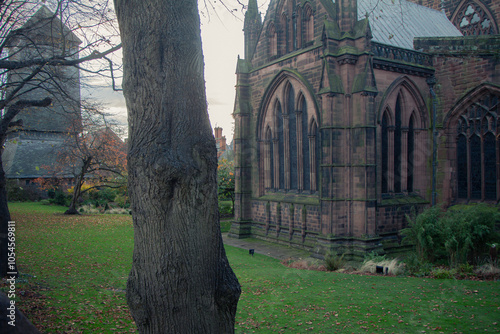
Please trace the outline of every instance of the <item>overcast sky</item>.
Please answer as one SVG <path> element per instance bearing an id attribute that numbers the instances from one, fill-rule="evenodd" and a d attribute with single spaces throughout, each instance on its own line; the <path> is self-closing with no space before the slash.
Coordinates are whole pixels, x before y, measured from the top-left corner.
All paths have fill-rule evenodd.
<path id="1" fill-rule="evenodd" d="M 235 72 L 238 55 L 244 59 L 243 12 L 237 0 L 229 0 L 235 6 L 231 9 L 238 9 L 232 13 L 220 6 L 216 7 L 216 12 L 210 10 L 208 15 L 202 10 L 201 18 L 202 24 L 202 39 L 205 64 L 205 74 L 208 108 L 212 127 L 218 126 L 223 128 L 223 132 L 229 144 L 232 140 L 234 125 L 232 115 L 234 104 L 236 77 Z M 125 124 L 127 119 L 125 103 L 122 92 L 114 92 L 109 88 L 101 88 L 92 94 L 92 97 L 105 104 L 106 110 L 114 115 L 120 123 Z M 263 19 L 269 0 L 258 0 Z M 248 4 L 248 0 L 243 0 L 241 3 Z"/>

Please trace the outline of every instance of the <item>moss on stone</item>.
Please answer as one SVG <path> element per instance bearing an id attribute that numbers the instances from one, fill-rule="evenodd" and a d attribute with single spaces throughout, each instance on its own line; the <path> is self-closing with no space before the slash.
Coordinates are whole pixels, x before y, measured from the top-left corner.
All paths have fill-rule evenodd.
<path id="1" fill-rule="evenodd" d="M 369 64 L 371 62 L 366 62 L 365 68 L 363 72 L 355 76 L 352 91 L 353 93 L 364 92 L 379 93 L 375 85 L 375 82 L 373 70 Z"/>
<path id="2" fill-rule="evenodd" d="M 270 194 L 254 199 L 261 201 L 267 201 L 283 203 L 291 203 L 307 205 L 315 205 L 315 206 L 319 205 L 319 198 L 305 195 L 289 194 L 283 194 L 277 193 L 275 194 Z"/>
<path id="3" fill-rule="evenodd" d="M 328 39 L 332 39 L 339 40 L 341 37 L 341 33 L 338 24 L 334 22 L 326 20 L 324 22 L 324 36 Z"/>
<path id="4" fill-rule="evenodd" d="M 339 94 L 343 94 L 344 92 L 343 84 L 341 78 L 335 73 L 334 69 L 330 67 L 326 59 L 325 59 L 323 64 L 324 68 L 323 70 L 321 82 L 327 84 L 320 89 L 319 94 L 332 93 Z"/>
<path id="5" fill-rule="evenodd" d="M 393 206 L 408 205 L 425 204 L 429 204 L 429 201 L 417 195 L 398 195 L 391 198 L 382 200 L 381 206 Z"/>

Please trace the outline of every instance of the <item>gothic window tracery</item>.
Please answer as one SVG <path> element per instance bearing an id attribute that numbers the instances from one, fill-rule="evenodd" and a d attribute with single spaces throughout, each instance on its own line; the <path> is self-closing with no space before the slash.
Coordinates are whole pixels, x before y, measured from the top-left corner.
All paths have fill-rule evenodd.
<path id="1" fill-rule="evenodd" d="M 409 85 L 403 82 L 399 88 L 394 89 L 394 93 L 389 94 L 380 122 L 381 162 L 380 187 L 382 194 L 414 193 L 421 190 L 426 186 L 423 182 L 423 177 L 419 177 L 425 171 L 417 164 L 424 164 L 425 158 L 422 154 L 426 142 L 425 133 L 425 112 L 422 111 L 418 112 L 419 106 L 414 93 L 408 89 Z"/>
<path id="2" fill-rule="evenodd" d="M 272 131 L 269 125 L 266 130 L 265 141 L 265 179 L 265 185 L 266 189 L 270 189 L 274 187 L 274 163 L 273 158 L 274 154 L 273 149 L 273 140 Z"/>
<path id="3" fill-rule="evenodd" d="M 295 94 L 293 86 L 290 83 L 286 89 L 287 93 L 287 105 L 288 127 L 288 133 L 289 141 L 288 139 L 289 148 L 289 167 L 290 181 L 289 188 L 296 190 L 297 188 L 297 172 L 298 174 L 297 165 L 297 158 L 298 160 L 297 151 L 297 121 L 295 107 Z"/>
<path id="4" fill-rule="evenodd" d="M 275 172 L 278 177 L 276 178 L 275 189 L 284 189 L 285 185 L 284 168 L 285 163 L 284 154 L 284 126 L 283 115 L 281 105 L 278 101 L 276 107 L 276 133 L 275 131 L 277 137 L 275 141 L 277 145 L 276 151 L 278 156 L 277 158 L 275 157 L 276 164 L 275 168 Z"/>
<path id="5" fill-rule="evenodd" d="M 280 54 L 285 54 L 289 52 L 290 52 L 290 33 L 288 25 L 288 21 L 289 21 L 287 16 L 284 12 L 281 16 L 280 27 L 280 31 L 281 33 L 279 37 L 280 50 L 281 50 Z"/>
<path id="6" fill-rule="evenodd" d="M 269 51 L 269 57 L 273 57 L 277 56 L 278 52 L 278 39 L 276 30 L 275 26 L 272 22 L 268 27 L 268 31 Z"/>
<path id="7" fill-rule="evenodd" d="M 382 126 L 381 131 L 382 139 L 381 137 L 382 153 L 382 176 L 381 187 L 382 193 L 389 193 L 389 186 L 388 188 L 389 181 L 389 120 L 388 111 L 386 111 L 382 119 Z"/>
<path id="8" fill-rule="evenodd" d="M 408 128 L 407 145 L 407 183 L 406 187 L 408 192 L 414 192 L 414 159 L 415 153 L 414 155 L 415 145 L 415 117 L 416 116 L 412 115 L 409 124 Z"/>
<path id="9" fill-rule="evenodd" d="M 401 113 L 401 97 L 399 94 L 396 100 L 395 111 L 395 116 L 394 139 L 394 167 L 393 171 L 394 175 L 394 192 L 399 193 L 401 192 L 401 174 L 402 158 L 401 154 L 402 144 L 402 136 Z"/>
<path id="10" fill-rule="evenodd" d="M 455 14 L 452 21 L 457 28 L 461 31 L 464 36 L 497 34 L 498 33 L 494 18 L 489 12 L 488 9 L 476 2 L 471 0 L 472 1 L 466 1 Z"/>
<path id="11" fill-rule="evenodd" d="M 303 25 L 304 30 L 303 37 L 304 41 L 303 46 L 306 46 L 311 45 L 314 39 L 314 18 L 312 10 L 310 6 L 306 5 L 303 12 L 304 12 Z"/>
<path id="12" fill-rule="evenodd" d="M 262 171 L 264 192 L 287 191 L 302 193 L 309 194 L 317 192 L 318 176 L 317 170 L 319 155 L 319 130 L 314 111 L 300 87 L 295 85 L 292 80 L 284 80 L 276 91 L 271 108 L 266 108 L 266 112 L 263 116 L 261 135 L 261 160 L 260 164 Z"/>
<path id="13" fill-rule="evenodd" d="M 497 155 L 499 150 L 497 139 L 499 135 L 497 125 L 499 120 L 498 116 L 499 108 L 499 96 L 492 94 L 486 94 L 470 105 L 467 108 L 460 116 L 457 123 L 456 144 L 457 196 L 460 199 L 473 200 L 497 200 L 498 195 L 497 186 L 498 172 L 498 159 Z"/>
<path id="14" fill-rule="evenodd" d="M 277 48 L 276 55 L 280 56 L 311 45 L 314 40 L 314 12 L 309 1 L 303 5 L 296 5 L 289 1 L 281 4 L 277 11 L 278 15 L 275 17 L 274 21 L 276 25 L 274 28 L 277 33 Z M 272 38 L 273 35 L 270 32 L 270 25 L 268 31 L 268 38 Z M 270 50 L 270 58 L 274 55 Z M 272 45 L 272 41 L 270 40 L 268 45 Z"/>

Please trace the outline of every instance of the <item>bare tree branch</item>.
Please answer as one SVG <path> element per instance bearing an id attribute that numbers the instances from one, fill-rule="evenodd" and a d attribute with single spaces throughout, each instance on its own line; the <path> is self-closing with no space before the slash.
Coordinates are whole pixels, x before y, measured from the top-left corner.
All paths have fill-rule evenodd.
<path id="1" fill-rule="evenodd" d="M 103 52 L 94 51 L 93 53 L 85 57 L 77 59 L 68 59 L 67 57 L 59 56 L 48 59 L 33 59 L 22 61 L 0 60 L 0 69 L 14 70 L 19 69 L 25 68 L 38 65 L 47 66 L 73 66 L 93 60 L 101 59 L 106 58 L 107 55 L 121 49 L 121 44 L 117 45 Z"/>

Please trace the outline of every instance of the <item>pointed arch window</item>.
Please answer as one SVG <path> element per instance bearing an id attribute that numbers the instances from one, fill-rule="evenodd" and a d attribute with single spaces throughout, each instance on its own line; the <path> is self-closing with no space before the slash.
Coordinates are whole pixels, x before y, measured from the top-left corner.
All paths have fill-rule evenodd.
<path id="1" fill-rule="evenodd" d="M 310 172 L 310 180 L 311 184 L 310 187 L 310 191 L 313 192 L 317 191 L 319 186 L 319 174 L 318 167 L 320 164 L 320 142 L 319 129 L 318 124 L 314 118 L 311 123 L 309 135 L 309 150 Z"/>
<path id="2" fill-rule="evenodd" d="M 278 148 L 277 151 L 277 158 L 275 158 L 276 164 L 277 183 L 275 187 L 277 189 L 283 189 L 285 186 L 285 177 L 284 166 L 285 162 L 284 153 L 285 152 L 284 145 L 285 141 L 284 136 L 284 120 L 281 105 L 278 101 L 276 104 L 276 121 L 277 143 Z"/>
<path id="3" fill-rule="evenodd" d="M 264 159 L 265 159 L 264 163 L 265 165 L 264 169 L 265 175 L 265 185 L 266 189 L 270 189 L 274 188 L 274 163 L 273 158 L 274 160 L 273 147 L 273 141 L 272 130 L 268 125 L 266 132 L 265 139 L 265 155 Z"/>
<path id="4" fill-rule="evenodd" d="M 485 94 L 469 106 L 460 116 L 457 122 L 456 153 L 456 157 L 457 195 L 458 199 L 475 200 L 490 200 L 494 201 L 498 200 L 498 177 L 499 173 L 498 160 L 499 144 L 497 140 L 499 135 L 497 126 L 499 119 L 499 96 L 492 94 Z"/>
<path id="5" fill-rule="evenodd" d="M 272 22 L 268 27 L 268 34 L 267 32 L 268 38 L 269 47 L 268 49 L 269 55 L 272 59 L 272 57 L 276 57 L 278 53 L 278 39 L 275 25 Z"/>
<path id="6" fill-rule="evenodd" d="M 265 193 L 278 191 L 308 194 L 316 192 L 318 187 L 318 174 L 320 144 L 319 139 L 319 130 L 315 108 L 311 106 L 309 100 L 301 90 L 302 86 L 294 84 L 293 80 L 284 80 L 276 90 L 276 96 L 273 100 L 273 108 L 269 108 L 263 116 L 261 126 L 260 135 L 259 164 L 261 179 L 261 188 Z"/>
<path id="7" fill-rule="evenodd" d="M 389 159 L 389 123 L 388 114 L 386 111 L 382 119 L 381 136 L 381 143 L 382 159 L 381 163 L 382 167 L 382 174 L 381 187 L 382 193 L 388 193 L 389 191 Z"/>
<path id="8" fill-rule="evenodd" d="M 281 15 L 280 28 L 281 26 L 279 40 L 278 42 L 280 46 L 279 48 L 281 56 L 283 54 L 289 53 L 290 49 L 290 32 L 288 19 L 287 15 L 284 13 Z"/>
<path id="9" fill-rule="evenodd" d="M 297 148 L 297 120 L 295 108 L 295 94 L 293 86 L 289 83 L 287 90 L 287 107 L 288 125 L 289 163 L 289 185 L 290 189 L 297 190 L 298 174 L 298 170 L 297 165 L 298 161 Z"/>
<path id="10" fill-rule="evenodd" d="M 393 171 L 394 175 L 394 192 L 399 193 L 402 191 L 401 185 L 401 174 L 402 158 L 401 154 L 402 148 L 402 143 L 401 106 L 401 97 L 399 94 L 396 101 L 395 112 L 395 116 L 394 139 L 394 167 Z"/>
<path id="11" fill-rule="evenodd" d="M 460 134 L 457 139 L 457 169 L 458 191 L 458 198 L 468 199 L 468 187 L 467 189 L 468 181 L 468 174 L 467 151 L 467 139 L 464 134 Z"/>
<path id="12" fill-rule="evenodd" d="M 496 174 L 496 144 L 495 135 L 491 132 L 487 132 L 484 136 L 483 143 L 484 165 L 484 196 L 486 200 L 496 200 L 496 183 L 497 179 Z"/>
<path id="13" fill-rule="evenodd" d="M 307 108 L 307 103 L 304 97 L 302 96 L 299 103 L 300 108 L 301 124 L 301 132 L 302 138 L 301 143 L 302 147 L 301 150 L 302 164 L 301 169 L 303 172 L 302 178 L 303 182 L 302 187 L 305 190 L 311 190 L 311 181 L 310 183 L 311 175 L 311 166 L 309 154 L 310 143 L 309 142 L 309 126 Z"/>
<path id="14" fill-rule="evenodd" d="M 394 90 L 393 94 L 388 94 L 387 103 L 380 121 L 380 146 L 381 150 L 380 161 L 380 189 L 382 194 L 393 194 L 406 193 L 419 194 L 426 188 L 425 177 L 425 164 L 426 158 L 423 152 L 427 152 L 423 148 L 426 144 L 425 127 L 426 121 L 423 100 L 416 94 L 413 86 L 404 79 Z"/>
<path id="15" fill-rule="evenodd" d="M 304 9 L 304 16 L 303 20 L 304 34 L 303 33 L 304 45 L 302 46 L 308 46 L 312 44 L 314 39 L 314 19 L 313 12 L 310 6 L 308 4 Z"/>
<path id="16" fill-rule="evenodd" d="M 470 172 L 471 196 L 470 194 L 471 199 L 481 199 L 482 178 L 481 167 L 481 138 L 475 133 L 470 139 L 470 163 L 469 161 L 470 168 Z"/>
<path id="17" fill-rule="evenodd" d="M 413 192 L 414 180 L 414 157 L 415 135 L 415 117 L 416 116 L 412 115 L 409 122 L 407 138 L 407 192 Z"/>

